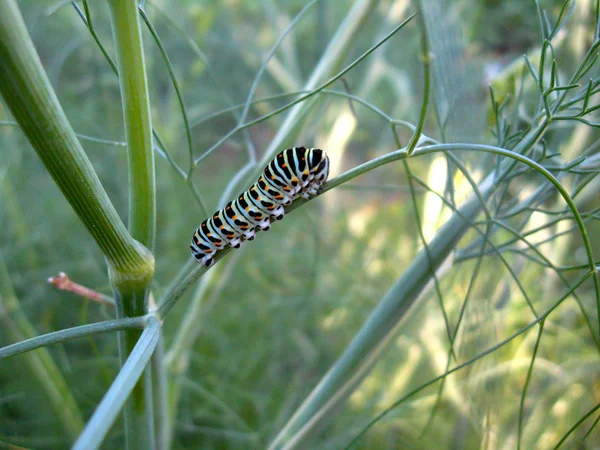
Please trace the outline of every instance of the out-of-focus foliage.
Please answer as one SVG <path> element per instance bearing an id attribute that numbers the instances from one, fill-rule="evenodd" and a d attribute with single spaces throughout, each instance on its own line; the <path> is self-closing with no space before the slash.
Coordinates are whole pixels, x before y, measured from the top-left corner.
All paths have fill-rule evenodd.
<path id="1" fill-rule="evenodd" d="M 428 241 L 452 211 L 433 192 L 450 199 L 447 188 L 452 183 L 461 202 L 471 190 L 465 178 L 440 155 L 410 159 L 411 172 L 426 183 L 411 190 L 400 162 L 381 167 L 299 209 L 245 247 L 220 285 L 217 280 L 204 299 L 190 365 L 178 381 L 182 390 L 175 421 L 173 448 L 262 448 L 268 444 L 349 343 L 374 307 L 423 246 L 419 226 Z M 535 320 L 529 301 L 538 315 L 556 302 L 577 278 L 573 271 L 549 270 L 537 262 L 543 258 L 521 241 L 504 254 L 514 274 L 494 254 L 480 260 L 481 236 L 471 233 L 455 255 L 460 263 L 441 276 L 438 284 L 406 318 L 390 350 L 335 419 L 325 427 L 315 448 L 343 448 L 374 416 L 418 386 L 445 372 L 451 358 L 444 310 L 456 341 L 452 345 L 459 363 L 469 360 Z M 0 252 L 22 308 L 40 333 L 111 318 L 112 310 L 50 287 L 45 279 L 62 271 L 79 283 L 109 294 L 104 258 L 39 162 L 18 128 L 2 122 L 0 141 Z M 206 119 L 209 115 L 244 102 L 269 49 L 306 2 L 297 1 L 160 1 L 145 6 L 173 65 L 189 113 L 196 159 L 236 125 L 241 108 Z M 358 448 L 517 448 L 519 405 L 538 333 L 533 329 L 491 355 L 446 378 L 444 382 L 428 387 L 392 411 L 357 443 Z M 127 217 L 127 160 L 118 81 L 72 5 L 56 1 L 19 2 L 20 7 L 48 75 L 103 184 L 122 217 Z M 511 97 L 506 111 L 515 131 L 535 121 L 539 98 L 531 80 L 524 82 L 522 53 L 539 64 L 540 31 L 534 3 L 521 0 L 453 1 L 453 25 L 462 31 L 463 58 L 475 74 L 460 86 L 471 94 L 461 110 L 481 112 L 479 131 L 467 141 L 500 145 L 489 129 L 496 126 L 486 84 L 493 84 L 498 102 Z M 600 401 L 597 313 L 592 285 L 586 284 L 561 306 L 547 319 L 526 397 L 521 448 L 552 448 L 577 420 Z M 423 92 L 423 71 L 419 59 L 419 30 L 412 23 L 330 88 L 358 96 L 394 118 L 417 123 Z M 333 176 L 372 158 L 398 149 L 388 122 L 354 101 L 323 93 L 303 124 L 297 141 L 287 144 L 326 148 L 331 154 Z M 301 20 L 275 54 L 255 92 L 255 99 L 300 91 L 353 1 L 319 1 Z M 507 184 L 498 216 L 521 233 L 542 226 L 530 239 L 556 267 L 585 263 L 585 253 L 571 219 L 555 226 L 548 225 L 565 207 L 554 192 L 524 204 L 543 179 L 528 173 L 519 179 L 516 167 L 512 184 Z M 0 443 L 47 449 L 68 446 L 40 388 L 18 357 L 0 364 Z M 157 160 L 158 209 L 155 292 L 162 293 L 189 258 L 188 244 L 193 230 L 205 218 L 188 183 L 160 156 Z M 116 337 L 108 334 L 55 346 L 51 350 L 86 417 L 91 414 L 118 371 Z M 212 212 L 224 189 L 246 162 L 253 147 L 259 158 L 285 116 L 277 115 L 236 134 L 198 164 L 192 179 Z M 154 126 L 176 163 L 187 170 L 189 158 L 182 117 L 166 67 L 149 33 L 144 33 Z M 593 2 L 580 1 L 554 48 L 564 84 L 592 41 Z M 406 1 L 378 1 L 346 58 L 349 64 L 415 9 Z M 542 142 L 548 154 L 561 153 L 568 162 L 582 155 L 597 157 L 595 128 L 567 125 L 550 129 Z M 594 249 L 598 253 L 597 190 L 585 190 L 578 200 Z M 477 183 L 499 162 L 494 157 L 461 152 L 460 156 Z M 168 350 L 189 310 L 191 294 L 177 304 L 164 324 Z M 96 31 L 110 52 L 113 46 L 105 2 L 90 2 Z M 573 192 L 598 170 L 597 162 L 588 170 L 566 172 L 562 181 Z M 252 105 L 248 120 L 257 118 L 292 100 L 290 96 Z M 432 106 L 424 134 L 444 140 Z M 568 448 L 595 448 L 600 441 L 596 427 L 586 439 Z M 516 236 L 508 228 L 495 230 L 493 241 L 499 247 Z M 121 426 L 118 422 L 104 448 L 122 446 Z M 541 5 L 555 18 L 564 2 L 548 0 Z M 0 326 L 0 346 L 12 343 Z M 11 121 L 8 112 L 0 105 L 0 120 Z M 594 416 L 576 434 L 582 440 Z M 411 133 L 398 129 L 404 145 Z M 443 95 L 433 87 L 434 103 Z"/>

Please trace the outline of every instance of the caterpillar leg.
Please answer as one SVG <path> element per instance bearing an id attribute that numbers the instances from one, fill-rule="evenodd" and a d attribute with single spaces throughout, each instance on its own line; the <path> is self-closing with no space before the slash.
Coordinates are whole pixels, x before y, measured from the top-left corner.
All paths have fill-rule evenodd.
<path id="1" fill-rule="evenodd" d="M 192 241 L 192 253 L 195 259 L 209 268 L 215 263 L 214 257 L 219 250 L 227 246 L 239 248 L 244 241 L 254 239 L 257 231 L 270 229 L 272 220 L 281 220 L 285 213 L 284 206 L 291 204 L 298 197 L 309 199 L 317 194 L 329 174 L 329 159 L 323 150 L 303 147 L 283 150 L 267 166 L 255 184 L 208 219 L 204 221 L 194 234 Z"/>
<path id="2" fill-rule="evenodd" d="M 252 229 L 248 230 L 243 233 L 243 238 L 246 240 L 254 240 L 255 236 L 255 231 L 252 227 Z"/>
<path id="3" fill-rule="evenodd" d="M 301 196 L 306 199 L 309 199 L 316 195 L 318 192 L 318 188 L 314 188 L 310 186 L 303 192 L 302 192 Z"/>
<path id="4" fill-rule="evenodd" d="M 274 218 L 276 220 L 282 220 L 285 214 L 285 210 L 284 210 L 283 206 L 281 206 L 277 208 L 270 212 L 270 217 Z"/>
<path id="5" fill-rule="evenodd" d="M 237 236 L 236 238 L 230 240 L 229 242 L 229 246 L 235 248 L 239 248 L 241 245 L 241 237 Z"/>
<path id="6" fill-rule="evenodd" d="M 270 220 L 269 216 L 267 216 L 257 224 L 257 227 L 264 231 L 266 231 L 270 229 Z"/>
<path id="7" fill-rule="evenodd" d="M 313 181 L 308 184 L 308 185 L 303 191 L 300 195 L 306 199 L 310 199 L 312 195 L 313 196 L 317 194 L 320 188 L 321 184 L 317 181 Z"/>
<path id="8" fill-rule="evenodd" d="M 270 216 L 277 218 L 275 219 L 277 220 L 281 220 L 283 217 L 285 213 L 285 211 L 283 205 L 279 205 L 278 207 L 269 212 Z"/>
<path id="9" fill-rule="evenodd" d="M 194 245 L 189 246 L 192 250 L 192 254 L 195 259 L 200 263 L 206 266 L 207 267 L 211 267 L 214 263 L 214 259 L 212 255 L 213 254 L 208 254 L 200 252 L 194 246 Z"/>

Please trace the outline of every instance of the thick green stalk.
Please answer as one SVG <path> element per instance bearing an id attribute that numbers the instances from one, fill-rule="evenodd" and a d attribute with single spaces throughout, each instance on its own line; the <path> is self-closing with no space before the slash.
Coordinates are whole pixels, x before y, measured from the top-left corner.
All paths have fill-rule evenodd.
<path id="1" fill-rule="evenodd" d="M 269 447 L 269 449 L 291 449 L 305 446 L 349 396 L 368 374 L 394 335 L 399 323 L 430 283 L 432 276 L 449 257 L 459 241 L 472 226 L 472 222 L 481 210 L 480 198 L 473 196 L 449 219 L 429 245 L 429 255 L 422 249 L 410 266 L 391 288 L 368 319 L 344 353 L 319 383 Z M 490 176 L 478 187 L 484 197 L 490 192 L 494 176 Z"/>
<path id="2" fill-rule="evenodd" d="M 132 239 L 111 203 L 81 146 L 68 122 L 43 68 L 27 30 L 19 10 L 14 0 L 0 1 L 0 92 L 14 117 L 49 172 L 79 217 L 98 244 L 111 265 L 119 272 L 140 273 L 153 272 L 154 263 L 147 251 Z"/>
<path id="3" fill-rule="evenodd" d="M 107 392 L 90 419 L 73 447 L 74 450 L 93 450 L 99 448 L 120 412 L 126 399 L 127 399 L 147 368 L 149 362 L 159 341 L 161 332 L 161 325 L 153 316 L 147 316 L 147 323 L 139 340 Z M 142 449 L 148 437 L 142 435 L 136 444 L 141 443 L 135 449 Z M 153 442 L 148 443 L 154 448 Z"/>
<path id="4" fill-rule="evenodd" d="M 480 195 L 469 200 L 446 222 L 429 245 L 429 254 L 422 250 L 408 269 L 389 291 L 343 354 L 300 407 L 271 445 L 269 449 L 290 449 L 305 445 L 342 404 L 370 371 L 378 359 L 408 309 L 414 305 L 435 272 L 451 253 L 462 236 L 471 228 L 474 219 L 482 208 L 481 198 L 485 199 L 507 172 L 491 173 L 478 187 Z M 597 294 L 599 287 L 590 240 L 582 219 L 572 199 L 564 188 L 549 171 L 534 161 L 517 152 L 491 146 L 470 144 L 439 144 L 419 148 L 412 157 L 443 151 L 467 151 L 493 153 L 510 159 L 511 163 L 505 165 L 510 172 L 513 162 L 525 164 L 544 176 L 552 183 L 569 207 L 578 226 L 588 259 L 588 266 Z M 406 151 L 402 149 L 383 156 L 360 166 L 333 180 L 326 185 L 326 190 L 381 163 L 406 156 Z M 531 134 L 523 138 L 521 149 L 526 149 L 537 141 L 539 130 L 532 130 Z"/>
<path id="5" fill-rule="evenodd" d="M 127 315 L 131 317 L 141 315 L 145 312 L 143 307 L 148 285 L 154 272 L 154 260 L 149 251 L 133 239 L 116 213 L 68 122 L 41 64 L 16 3 L 12 0 L 0 1 L 0 91 L 11 112 L 61 190 L 106 256 L 112 285 L 116 293 L 115 297 L 128 306 Z M 131 161 L 136 171 L 132 181 L 136 195 L 131 207 L 134 212 L 131 222 L 135 237 L 152 248 L 154 241 L 154 187 L 153 162 L 150 150 L 146 153 L 144 145 L 134 145 L 129 141 L 129 149 L 133 147 Z M 131 349 L 138 336 L 140 332 L 135 332 L 131 334 Z M 135 87 L 128 86 L 129 97 L 135 97 Z M 130 1 L 134 11 L 134 19 L 138 20 L 135 1 Z M 123 18 L 119 10 L 118 23 L 122 22 Z M 123 2 L 117 2 L 115 8 L 120 9 Z M 140 43 L 139 26 L 136 43 Z M 147 115 L 147 96 L 142 96 L 145 101 Z M 135 131 L 134 138 L 141 139 Z M 131 77 L 125 80 L 131 84 Z"/>
<path id="6" fill-rule="evenodd" d="M 128 148 L 130 201 L 129 206 L 129 229 L 132 236 L 152 251 L 154 247 L 156 214 L 155 207 L 155 188 L 154 155 L 152 145 L 152 131 L 149 96 L 137 2 L 133 0 L 109 0 L 112 24 L 125 124 L 126 137 Z"/>
<path id="7" fill-rule="evenodd" d="M 132 236 L 152 251 L 155 243 L 155 221 L 156 223 L 154 156 L 152 145 L 152 130 L 149 98 L 138 9 L 136 0 L 109 0 L 110 12 L 114 40 L 126 134 L 129 168 L 129 229 Z M 136 385 L 124 410 L 126 443 L 128 448 L 143 449 L 154 448 L 153 399 L 151 381 L 151 371 L 149 366 L 145 371 L 143 377 Z M 128 275 L 111 271 L 111 283 L 117 305 L 118 316 L 133 317 L 147 314 L 147 299 L 152 273 L 145 279 L 131 280 Z M 121 334 L 120 350 L 122 363 L 136 345 L 141 336 L 140 330 L 127 330 Z"/>

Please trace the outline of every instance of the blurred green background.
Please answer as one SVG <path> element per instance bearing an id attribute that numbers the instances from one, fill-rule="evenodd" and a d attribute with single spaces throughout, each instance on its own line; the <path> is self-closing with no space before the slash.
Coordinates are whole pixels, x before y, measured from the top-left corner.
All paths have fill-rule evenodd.
<path id="1" fill-rule="evenodd" d="M 410 170 L 430 187 L 416 186 L 414 201 L 400 162 L 383 166 L 305 205 L 227 259 L 233 260 L 205 294 L 188 369 L 180 377 L 182 393 L 176 416 L 173 448 L 264 448 L 348 345 L 375 306 L 423 246 L 418 225 L 428 241 L 450 213 L 430 191 L 442 192 L 453 181 L 459 202 L 471 191 L 463 176 L 447 177 L 444 157 L 426 156 L 409 160 Z M 27 141 L 0 102 L 0 266 L 3 294 L 12 291 L 39 334 L 112 318 L 113 310 L 52 287 L 46 280 L 62 271 L 76 282 L 110 295 L 104 258 L 51 179 Z M 475 233 L 460 243 L 465 260 L 447 270 L 403 322 L 389 350 L 346 405 L 324 429 L 314 448 L 341 449 L 377 414 L 407 393 L 446 370 L 449 346 L 439 302 L 440 293 L 452 323 L 462 314 L 464 297 L 469 297 L 455 345 L 461 362 L 470 359 L 534 320 L 518 285 L 494 254 L 480 261 L 465 256 L 479 251 Z M 238 124 L 232 112 L 205 117 L 245 101 L 256 74 L 272 45 L 305 4 L 301 1 L 243 0 L 211 1 L 162 0 L 145 4 L 173 65 L 189 112 L 196 158 Z M 432 105 L 425 133 L 437 139 L 460 142 L 497 143 L 490 130 L 493 122 L 487 86 L 493 82 L 498 101 L 518 85 L 514 75 L 523 69 L 522 55 L 539 52 L 540 32 L 534 3 L 521 0 L 458 1 L 432 32 L 435 58 L 448 58 L 447 73 L 435 72 Z M 363 449 L 516 448 L 518 409 L 537 334 L 535 328 L 496 352 L 446 378 L 440 398 L 438 382 L 397 407 L 356 445 Z M 18 2 L 38 52 L 68 117 L 121 217 L 127 218 L 127 160 L 118 81 L 70 2 L 36 1 Z M 574 423 L 600 401 L 600 363 L 597 346 L 578 305 L 570 299 L 547 321 L 526 400 L 522 448 L 552 448 Z M 420 35 L 414 21 L 330 88 L 360 97 L 396 119 L 417 122 L 423 91 L 423 71 L 418 56 Z M 332 176 L 397 148 L 389 124 L 356 102 L 321 94 L 291 146 L 323 147 L 332 156 Z M 66 448 L 70 443 L 53 415 L 42 388 L 20 356 L 0 363 L 0 448 Z M 301 90 L 353 1 L 317 1 L 283 42 L 259 82 L 255 99 Z M 189 259 L 189 241 L 195 228 L 205 218 L 189 186 L 164 159 L 157 155 L 157 231 L 155 297 L 165 289 Z M 91 414 L 118 371 L 116 338 L 108 333 L 50 348 L 86 418 Z M 225 187 L 247 161 L 253 147 L 259 159 L 285 116 L 277 115 L 233 136 L 199 164 L 192 178 L 212 213 Z M 154 126 L 177 163 L 187 169 L 188 153 L 182 117 L 167 70 L 150 33 L 143 29 Z M 516 251 L 505 254 L 531 300 L 541 312 L 560 298 L 565 288 L 557 274 Z M 368 18 L 355 37 L 345 67 L 416 9 L 408 1 L 375 1 Z M 555 51 L 565 73 L 570 73 L 585 52 L 593 31 L 592 2 L 581 2 L 576 5 Z M 559 265 L 585 263 L 578 234 L 571 230 L 539 249 Z M 596 130 L 554 129 L 547 139 L 552 152 L 580 153 L 598 138 Z M 190 307 L 192 292 L 179 302 L 165 322 L 165 343 L 168 351 Z M 112 42 L 107 8 L 103 1 L 90 4 L 97 32 L 111 52 Z M 479 182 L 496 161 L 480 154 L 460 154 L 471 175 Z M 593 286 L 587 284 L 578 293 L 598 335 Z M 250 107 L 249 119 L 260 117 L 290 100 L 284 97 Z M 525 90 L 518 111 L 525 117 L 537 108 L 535 92 Z M 118 421 L 103 448 L 121 448 L 123 427 Z M 569 448 L 600 448 L 600 434 L 595 427 L 586 439 Z M 527 215 L 529 229 L 549 223 L 553 215 Z M 594 189 L 577 206 L 592 211 L 600 199 Z M 532 243 L 561 234 L 559 227 L 547 225 Z M 542 6 L 555 18 L 564 2 L 542 1 Z M 592 218 L 588 232 L 598 252 L 598 221 Z M 11 335 L 0 327 L 0 346 L 12 344 Z M 521 179 L 523 189 L 535 189 L 538 178 Z M 502 229 L 496 233 L 497 244 L 512 238 Z M 442 136 L 438 122 L 447 114 L 449 125 Z M 518 192 L 509 190 L 505 202 L 518 201 Z M 553 196 L 545 206 L 565 209 Z M 594 415 L 580 432 L 581 439 L 593 422 Z M 405 129 L 400 135 L 405 144 L 411 135 Z M 473 286 L 469 284 L 475 270 L 480 272 Z M 515 128 L 526 120 L 516 115 Z M 570 282 L 577 274 L 563 273 Z"/>

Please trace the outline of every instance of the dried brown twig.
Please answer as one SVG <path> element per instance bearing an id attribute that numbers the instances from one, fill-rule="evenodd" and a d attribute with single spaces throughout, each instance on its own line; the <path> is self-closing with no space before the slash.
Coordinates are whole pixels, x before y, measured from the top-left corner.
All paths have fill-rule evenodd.
<path id="1" fill-rule="evenodd" d="M 115 303 L 111 297 L 88 288 L 79 284 L 72 282 L 64 272 L 59 272 L 59 277 L 52 277 L 48 278 L 48 282 L 62 290 L 70 291 L 76 294 L 102 304 L 114 307 Z"/>

